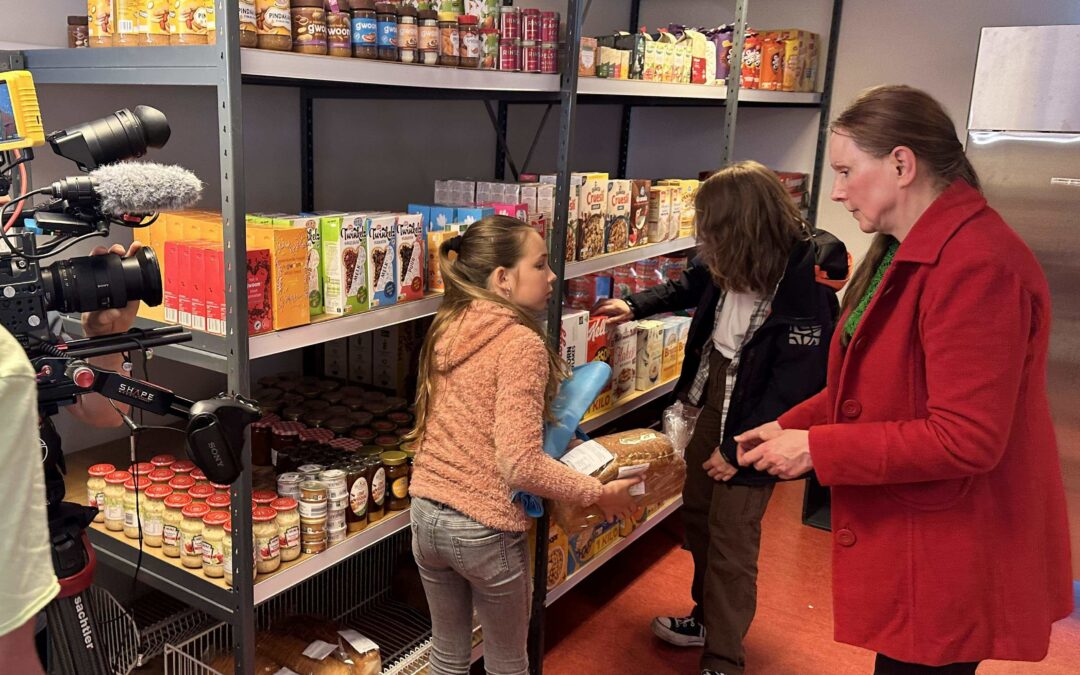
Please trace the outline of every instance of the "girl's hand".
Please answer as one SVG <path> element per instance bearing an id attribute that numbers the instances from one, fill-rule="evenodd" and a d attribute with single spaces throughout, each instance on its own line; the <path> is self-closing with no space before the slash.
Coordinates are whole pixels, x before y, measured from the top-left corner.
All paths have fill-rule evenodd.
<path id="1" fill-rule="evenodd" d="M 634 499 L 629 493 L 630 488 L 642 482 L 643 476 L 636 476 L 631 478 L 619 479 L 603 485 L 601 494 L 595 505 L 602 510 L 607 521 L 611 521 L 617 518 L 626 518 L 630 516 L 636 507 L 636 503 Z"/>
<path id="2" fill-rule="evenodd" d="M 614 325 L 620 324 L 633 319 L 633 313 L 628 303 L 620 299 L 607 299 L 600 302 L 591 312 L 591 316 L 603 316 L 608 317 L 608 322 Z"/>

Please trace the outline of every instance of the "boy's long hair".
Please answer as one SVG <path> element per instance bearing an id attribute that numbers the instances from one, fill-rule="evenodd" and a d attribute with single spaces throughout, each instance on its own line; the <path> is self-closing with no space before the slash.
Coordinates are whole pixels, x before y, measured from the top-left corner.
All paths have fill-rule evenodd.
<path id="1" fill-rule="evenodd" d="M 489 290 L 487 284 L 491 273 L 499 267 L 510 269 L 516 266 L 524 255 L 525 244 L 533 228 L 521 220 L 505 216 L 491 216 L 472 224 L 456 243 L 457 252 L 452 240 L 443 243 L 437 253 L 445 290 L 445 294 L 422 348 L 418 372 L 415 428 L 404 438 L 411 442 L 422 439 L 435 393 L 435 346 L 454 328 L 474 301 L 487 301 L 512 310 L 519 321 L 545 340 L 548 357 L 548 379 L 546 384 L 544 414 L 546 419 L 551 419 L 551 406 L 560 384 L 568 375 L 566 366 L 558 352 L 550 347 L 536 318 L 507 299 Z"/>

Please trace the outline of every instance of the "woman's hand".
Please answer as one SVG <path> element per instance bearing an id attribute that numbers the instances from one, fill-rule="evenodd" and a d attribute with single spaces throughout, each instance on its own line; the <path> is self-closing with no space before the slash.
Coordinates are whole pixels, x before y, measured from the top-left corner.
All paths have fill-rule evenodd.
<path id="1" fill-rule="evenodd" d="M 736 475 L 738 468 L 731 465 L 717 447 L 707 461 L 703 463 L 703 467 L 706 471 L 710 478 L 719 481 L 726 482 Z"/>
<path id="2" fill-rule="evenodd" d="M 741 442 L 738 448 L 738 461 L 741 466 L 752 466 L 756 469 L 784 479 L 793 479 L 805 474 L 814 468 L 809 450 L 809 432 L 805 430 L 782 430 L 777 429 L 763 431 L 757 435 L 758 440 L 753 448 L 746 450 Z"/>
<path id="3" fill-rule="evenodd" d="M 610 324 L 617 325 L 633 319 L 633 313 L 628 303 L 620 299 L 607 299 L 600 302 L 591 312 L 591 316 L 603 316 L 607 317 Z"/>
<path id="4" fill-rule="evenodd" d="M 636 503 L 634 499 L 629 493 L 630 488 L 642 482 L 643 476 L 615 480 L 603 485 L 601 494 L 595 505 L 602 510 L 607 521 L 612 521 L 618 518 L 628 518 L 633 512 L 636 507 Z"/>
<path id="5" fill-rule="evenodd" d="M 770 438 L 776 435 L 782 429 L 777 421 L 772 421 L 733 437 L 742 452 L 748 451 L 756 447 L 766 440 L 766 435 Z"/>
<path id="6" fill-rule="evenodd" d="M 84 333 L 87 337 L 116 334 L 125 332 L 132 327 L 140 306 L 140 301 L 136 300 L 129 302 L 124 308 L 115 308 L 83 313 L 81 321 Z M 122 245 L 117 244 L 108 249 L 102 246 L 96 247 L 90 255 L 103 255 L 111 252 L 126 258 L 133 256 L 142 248 L 142 243 L 135 242 L 126 251 Z"/>

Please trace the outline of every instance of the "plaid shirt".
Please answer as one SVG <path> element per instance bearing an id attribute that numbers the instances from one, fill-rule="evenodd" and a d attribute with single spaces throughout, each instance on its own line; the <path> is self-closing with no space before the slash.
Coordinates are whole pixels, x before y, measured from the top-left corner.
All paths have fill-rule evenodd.
<path id="1" fill-rule="evenodd" d="M 725 374 L 725 393 L 721 408 L 721 430 L 725 426 L 731 397 L 734 390 L 742 352 L 743 350 L 766 320 L 770 313 L 774 293 L 757 301 L 751 316 L 749 325 L 738 350 L 730 361 Z M 688 394 L 688 402 L 695 407 L 701 405 L 709 375 L 710 354 L 714 344 L 711 337 L 703 352 L 698 371 Z M 716 309 L 715 320 L 719 322 L 727 293 L 722 293 Z"/>

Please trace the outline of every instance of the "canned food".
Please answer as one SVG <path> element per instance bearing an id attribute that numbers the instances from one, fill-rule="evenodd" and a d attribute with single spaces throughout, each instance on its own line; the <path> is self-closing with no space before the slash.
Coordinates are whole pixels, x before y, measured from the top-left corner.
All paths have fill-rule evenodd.
<path id="1" fill-rule="evenodd" d="M 519 55 L 521 48 L 519 40 L 509 39 L 501 39 L 499 47 L 499 70 L 506 71 L 520 71 L 520 57 Z"/>
<path id="2" fill-rule="evenodd" d="M 541 14 L 539 9 L 523 9 L 520 14 L 521 18 L 521 36 L 524 41 L 534 41 L 539 42 L 541 39 Z"/>
<path id="3" fill-rule="evenodd" d="M 545 74 L 553 74 L 558 73 L 558 47 L 556 43 L 543 43 L 540 48 L 541 64 L 541 72 Z"/>
<path id="4" fill-rule="evenodd" d="M 539 44 L 533 41 L 523 41 L 521 44 L 521 71 L 531 73 L 541 73 L 541 56 Z"/>
<path id="5" fill-rule="evenodd" d="M 500 10 L 500 34 L 504 40 L 510 39 L 521 40 L 521 15 L 518 7 L 508 6 L 503 6 Z"/>
<path id="6" fill-rule="evenodd" d="M 546 42 L 557 43 L 559 39 L 560 18 L 558 12 L 550 11 L 546 11 L 541 13 L 541 27 L 539 41 Z"/>

